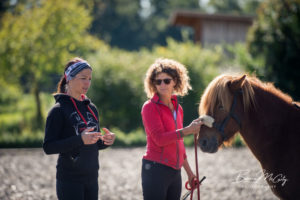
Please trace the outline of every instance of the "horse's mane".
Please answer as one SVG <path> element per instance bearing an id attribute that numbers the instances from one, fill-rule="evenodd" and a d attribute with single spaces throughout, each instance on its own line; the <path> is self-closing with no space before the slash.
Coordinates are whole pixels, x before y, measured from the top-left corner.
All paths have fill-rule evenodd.
<path id="1" fill-rule="evenodd" d="M 201 98 L 199 109 L 199 115 L 207 114 L 211 115 L 218 106 L 222 106 L 225 110 L 225 111 L 229 112 L 233 99 L 232 91 L 231 93 L 229 86 L 233 80 L 235 80 L 241 77 L 240 75 L 230 75 L 224 74 L 217 77 L 208 85 Z M 257 87 L 276 96 L 289 103 L 292 103 L 292 98 L 278 89 L 276 89 L 272 83 L 266 83 L 261 81 L 257 78 L 255 76 L 251 76 L 247 75 L 242 85 L 244 110 L 247 111 L 251 107 L 256 108 L 256 102 L 255 98 L 254 87 Z"/>

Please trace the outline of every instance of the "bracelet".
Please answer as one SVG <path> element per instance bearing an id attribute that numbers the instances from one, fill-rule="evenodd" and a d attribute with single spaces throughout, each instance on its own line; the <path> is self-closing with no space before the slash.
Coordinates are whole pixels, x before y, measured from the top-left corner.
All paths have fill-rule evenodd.
<path id="1" fill-rule="evenodd" d="M 184 136 L 183 132 L 184 131 L 180 130 L 179 131 L 181 138 L 185 137 Z"/>

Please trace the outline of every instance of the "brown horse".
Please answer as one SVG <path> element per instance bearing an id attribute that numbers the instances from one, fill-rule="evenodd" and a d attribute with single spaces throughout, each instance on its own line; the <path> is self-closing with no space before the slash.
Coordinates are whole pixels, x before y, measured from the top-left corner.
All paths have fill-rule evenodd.
<path id="1" fill-rule="evenodd" d="M 209 115 L 215 119 L 212 129 L 203 125 L 198 138 L 198 142 L 202 151 L 211 153 L 215 153 L 222 144 L 229 141 L 238 131 L 254 155 L 259 160 L 264 172 L 265 178 L 275 195 L 282 199 L 300 199 L 300 108 L 298 103 L 293 103 L 290 97 L 274 87 L 273 84 L 260 82 L 257 78 L 244 75 L 242 76 L 220 75 L 209 84 L 201 98 L 199 109 L 200 115 Z"/>

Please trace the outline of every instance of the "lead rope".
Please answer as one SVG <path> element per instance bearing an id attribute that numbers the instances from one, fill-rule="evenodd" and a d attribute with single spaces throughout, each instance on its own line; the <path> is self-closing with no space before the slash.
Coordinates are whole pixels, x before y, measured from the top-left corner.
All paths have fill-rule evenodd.
<path id="1" fill-rule="evenodd" d="M 195 156 L 196 174 L 197 180 L 198 182 L 196 186 L 197 186 L 197 190 L 198 200 L 200 200 L 200 188 L 199 177 L 198 168 L 198 164 L 197 149 L 197 137 L 198 136 L 194 135 L 194 142 Z M 191 196 L 192 198 L 192 195 Z"/>
<path id="2" fill-rule="evenodd" d="M 191 200 L 193 199 L 193 193 L 196 188 L 197 190 L 197 192 L 198 200 L 200 200 L 200 185 L 199 180 L 198 165 L 197 149 L 197 137 L 198 136 L 194 135 L 194 143 L 195 157 L 196 173 L 196 179 L 193 183 L 191 190 L 190 199 Z"/>
<path id="3" fill-rule="evenodd" d="M 188 187 L 188 184 L 190 183 L 186 182 L 185 188 L 189 190 L 182 198 L 182 200 L 186 200 L 189 195 L 191 195 L 190 198 L 190 200 L 194 199 L 193 198 L 193 193 L 196 188 L 197 188 L 197 190 L 198 200 L 200 200 L 200 186 L 203 180 L 207 179 L 206 178 L 205 176 L 199 181 L 198 163 L 197 148 L 197 137 L 198 136 L 194 135 L 194 143 L 195 157 L 196 173 L 196 178 L 193 180 L 191 188 Z"/>

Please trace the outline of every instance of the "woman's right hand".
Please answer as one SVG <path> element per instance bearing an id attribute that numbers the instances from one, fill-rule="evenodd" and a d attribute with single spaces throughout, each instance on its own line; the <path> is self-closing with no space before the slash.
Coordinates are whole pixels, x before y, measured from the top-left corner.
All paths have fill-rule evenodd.
<path id="1" fill-rule="evenodd" d="M 93 128 L 88 128 L 84 130 L 81 135 L 83 142 L 85 145 L 94 144 L 100 139 L 102 138 L 102 136 L 100 132 L 91 132 L 95 129 Z"/>
<path id="2" fill-rule="evenodd" d="M 200 120 L 202 119 L 196 118 L 198 119 L 193 120 L 190 125 L 180 130 L 183 132 L 184 136 L 192 134 L 198 134 L 200 131 L 201 125 L 204 123 Z"/>

